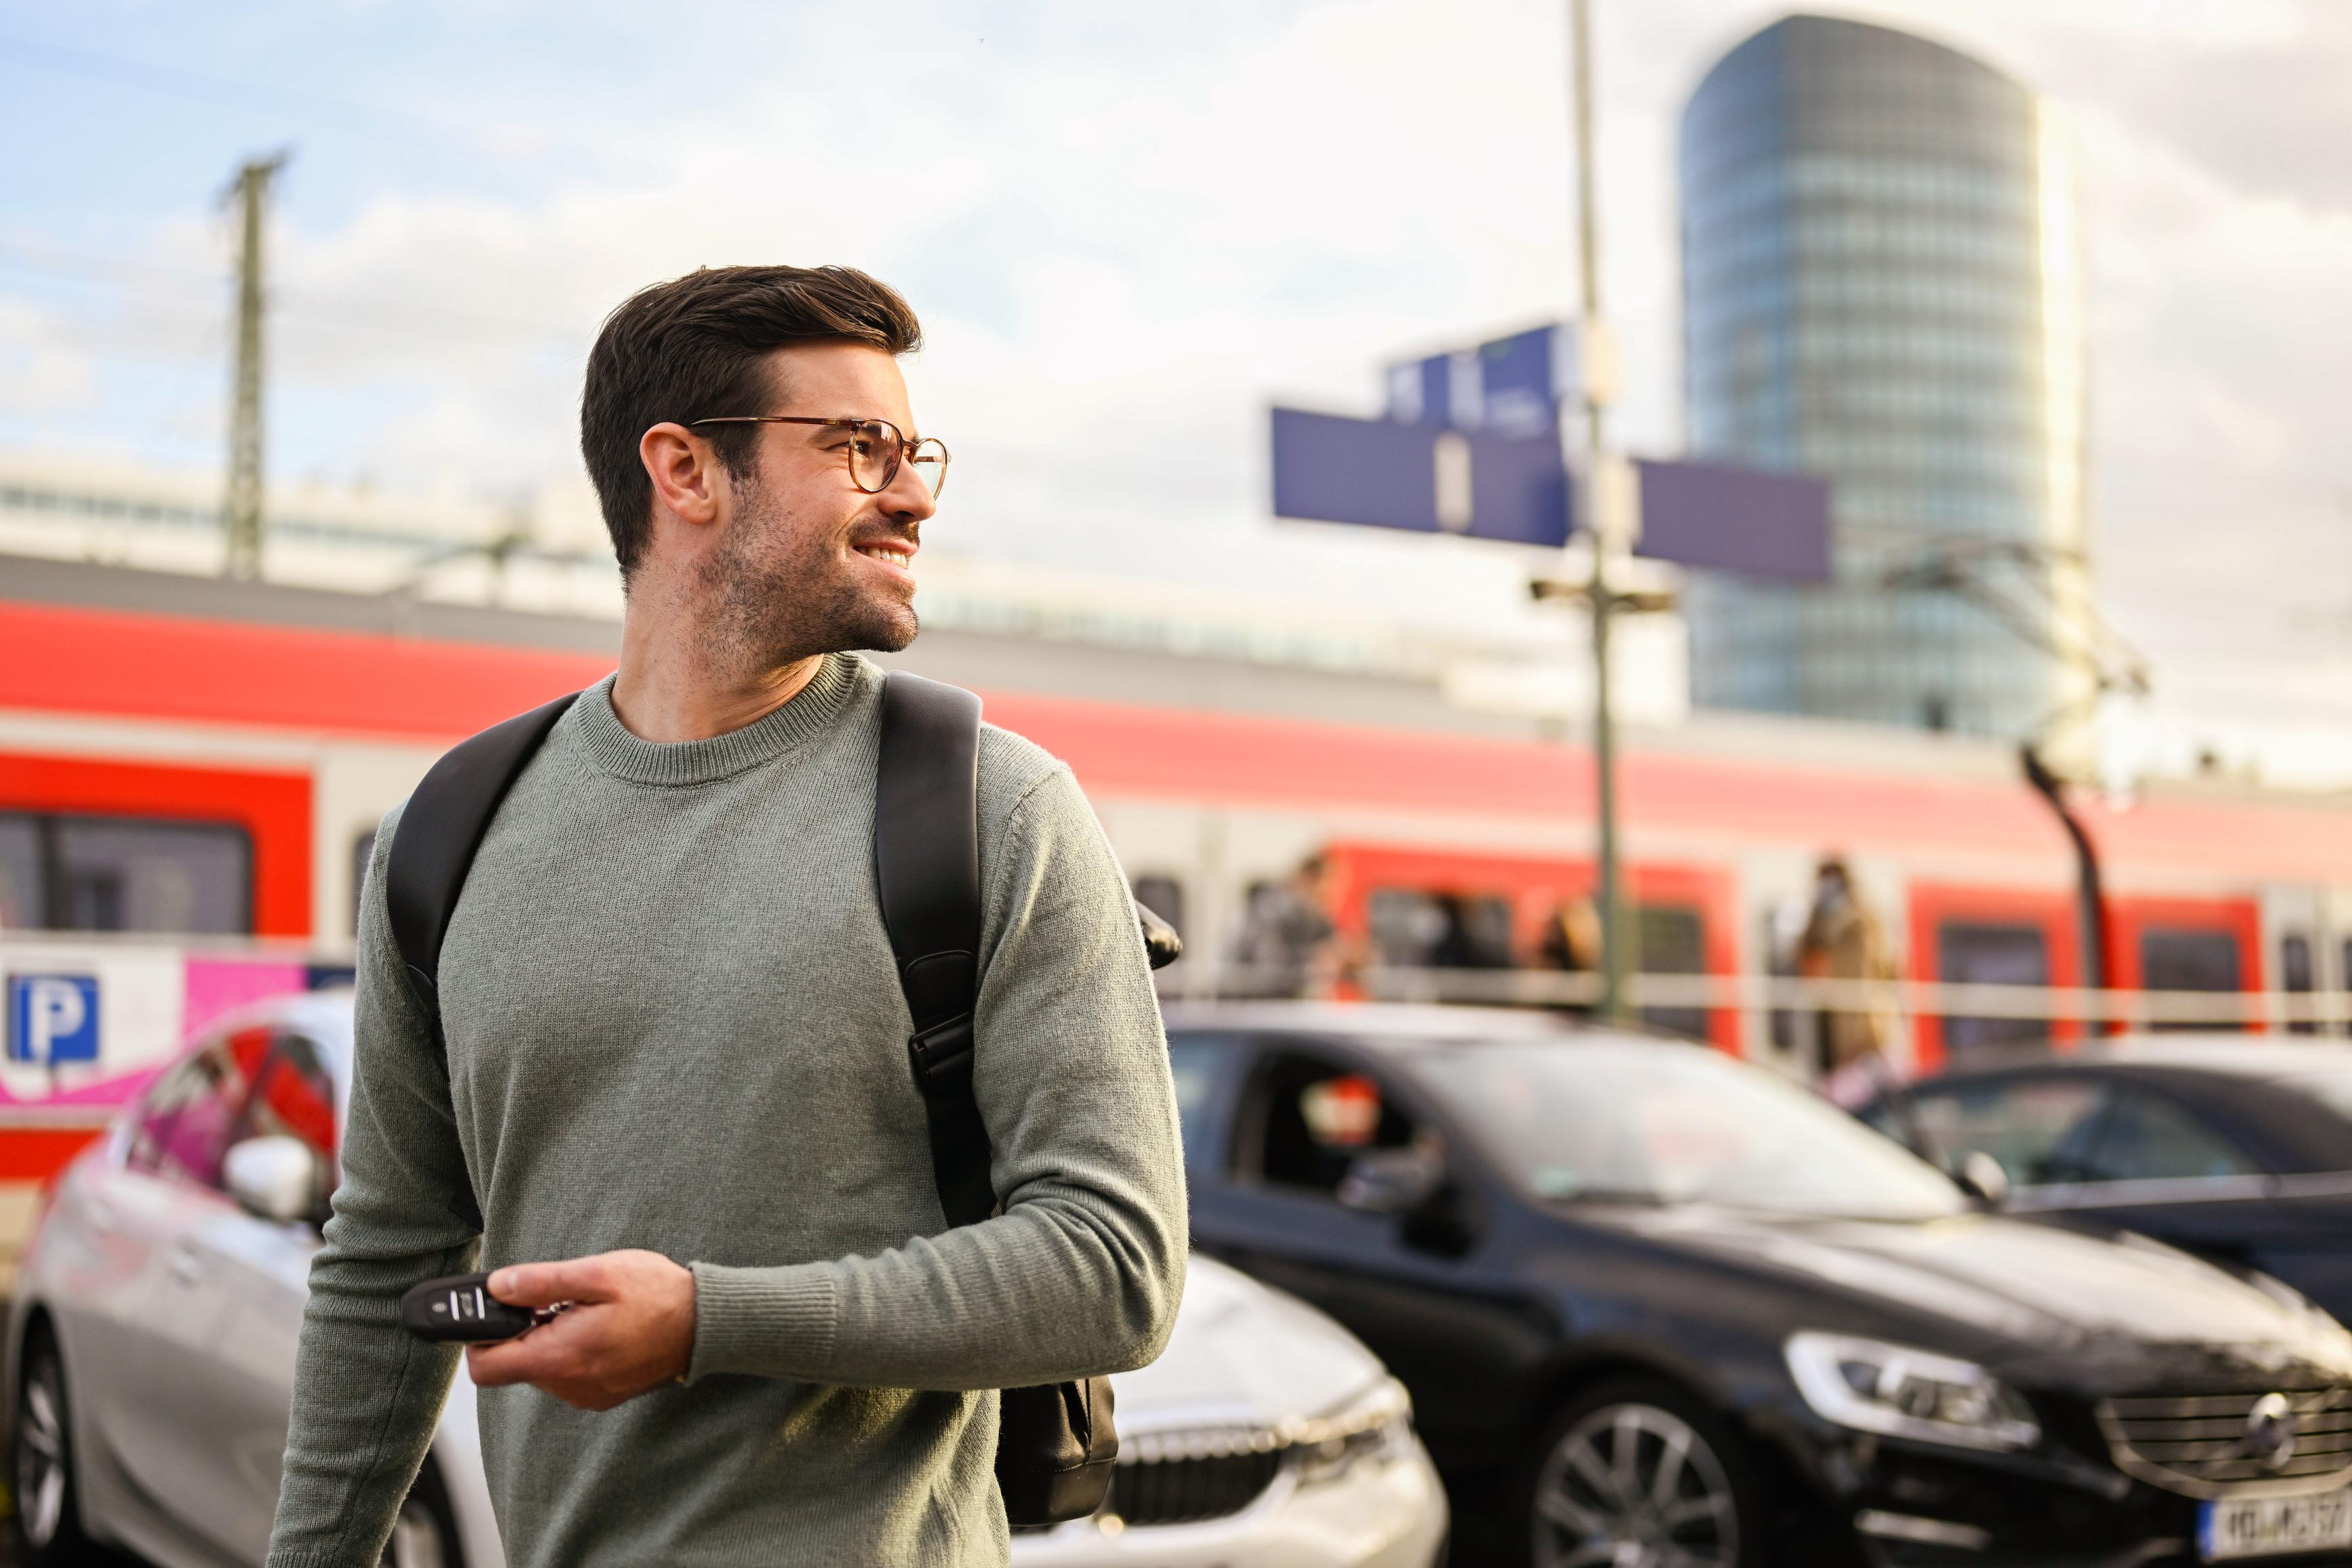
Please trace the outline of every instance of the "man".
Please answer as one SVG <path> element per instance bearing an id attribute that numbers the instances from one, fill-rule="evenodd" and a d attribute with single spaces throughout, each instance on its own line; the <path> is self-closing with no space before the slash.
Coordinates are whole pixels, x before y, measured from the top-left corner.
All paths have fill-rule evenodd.
<path id="1" fill-rule="evenodd" d="M 470 1350 L 489 1483 L 511 1562 L 522 1568 L 696 1564 L 1001 1564 L 1010 1538 L 993 1478 L 997 1390 L 1133 1368 L 1157 1355 L 1180 1300 L 1186 1236 L 1176 1115 L 1153 994 L 1121 872 L 1067 769 L 1016 736 L 984 729 L 978 764 L 983 921 L 974 1090 L 992 1143 L 997 1218 L 946 1229 L 905 1043 L 910 1026 L 878 908 L 871 856 L 880 671 L 847 649 L 901 649 L 916 634 L 911 567 L 946 453 L 916 435 L 896 357 L 918 346 L 917 319 L 894 291 L 856 270 L 772 267 L 704 270 L 637 294 L 611 316 L 588 362 L 583 444 L 623 570 L 627 601 L 619 670 L 565 713 L 494 816 L 449 927 L 437 974 L 447 1067 L 394 952 L 382 886 L 399 813 L 379 833 L 360 935 L 357 1051 L 340 1191 L 312 1275 L 270 1568 L 373 1568 L 427 1445 L 456 1358 L 400 1331 L 396 1300 L 415 1281 L 480 1266 L 502 1300 L 574 1307 L 519 1340 Z"/>

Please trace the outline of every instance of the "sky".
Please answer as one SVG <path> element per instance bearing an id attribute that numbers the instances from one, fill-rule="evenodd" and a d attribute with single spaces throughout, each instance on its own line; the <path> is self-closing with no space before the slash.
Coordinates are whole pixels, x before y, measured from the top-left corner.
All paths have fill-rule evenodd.
<path id="1" fill-rule="evenodd" d="M 898 284 L 924 317 L 929 346 L 909 369 L 919 420 L 955 449 L 955 479 L 931 540 L 979 557 L 1351 607 L 1444 629 L 1523 616 L 1519 561 L 1473 545 L 1275 522 L 1266 516 L 1263 410 L 1273 400 L 1371 413 L 1381 363 L 1566 314 L 1575 294 L 1564 0 L 1200 0 L 1172 7 L 1042 0 L 919 0 L 881 8 L 713 0 L 677 12 L 612 3 L 0 3 L 0 448 L 207 471 L 222 460 L 231 246 L 219 196 L 242 159 L 290 147 L 272 237 L 272 475 L 498 500 L 581 487 L 573 426 L 581 363 L 602 314 L 635 287 L 706 263 L 848 261 Z M 2080 144 L 2089 280 L 2094 576 L 2103 607 L 2153 663 L 2157 693 L 2138 733 L 2167 762 L 2208 745 L 2278 780 L 2352 784 L 2352 442 L 2332 437 L 2352 367 L 2352 5 L 2324 0 L 1887 0 L 1829 11 L 1922 30 L 2006 68 L 2065 105 Z M 1682 440 L 1674 158 L 1680 104 L 1716 58 L 1789 7 L 1744 0 L 1595 0 L 1603 303 L 1627 351 L 1616 436 L 1637 452 L 1674 453 Z"/>

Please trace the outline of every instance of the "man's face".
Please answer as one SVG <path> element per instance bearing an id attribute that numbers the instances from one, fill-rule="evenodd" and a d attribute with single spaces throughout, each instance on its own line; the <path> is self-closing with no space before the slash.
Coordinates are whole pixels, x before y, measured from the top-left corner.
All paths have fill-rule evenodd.
<path id="1" fill-rule="evenodd" d="M 866 494 L 851 479 L 848 429 L 803 425 L 759 425 L 753 458 L 730 477 L 731 507 L 700 573 L 721 608 L 716 631 L 742 657 L 776 663 L 842 649 L 900 650 L 916 636 L 913 563 L 921 524 L 936 509 L 927 483 L 905 461 L 884 491 Z M 918 438 L 902 375 L 888 353 L 861 345 L 833 342 L 790 347 L 769 355 L 770 393 L 761 405 L 741 413 L 887 420 L 909 440 Z"/>

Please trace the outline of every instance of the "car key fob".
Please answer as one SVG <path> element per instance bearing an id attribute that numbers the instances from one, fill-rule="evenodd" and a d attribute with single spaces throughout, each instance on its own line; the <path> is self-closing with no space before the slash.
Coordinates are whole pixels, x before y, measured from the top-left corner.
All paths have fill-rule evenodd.
<path id="1" fill-rule="evenodd" d="M 502 1302 L 488 1293 L 488 1273 L 478 1273 L 432 1279 L 409 1289 L 401 1300 L 402 1325 L 418 1338 L 431 1342 L 495 1342 L 518 1336 L 552 1315 Z"/>

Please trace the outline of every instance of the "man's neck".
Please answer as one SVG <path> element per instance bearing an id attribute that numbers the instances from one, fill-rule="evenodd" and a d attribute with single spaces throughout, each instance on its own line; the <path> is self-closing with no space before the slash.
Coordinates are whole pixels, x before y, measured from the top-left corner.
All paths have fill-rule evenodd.
<path id="1" fill-rule="evenodd" d="M 616 715 L 629 731 L 643 740 L 657 743 L 705 740 L 742 729 L 782 706 L 803 689 L 818 671 L 824 655 L 814 655 L 775 666 L 731 668 L 712 658 L 707 641 L 694 635 L 695 627 L 660 615 L 640 615 L 634 605 L 625 617 L 622 656 L 611 699 Z"/>

